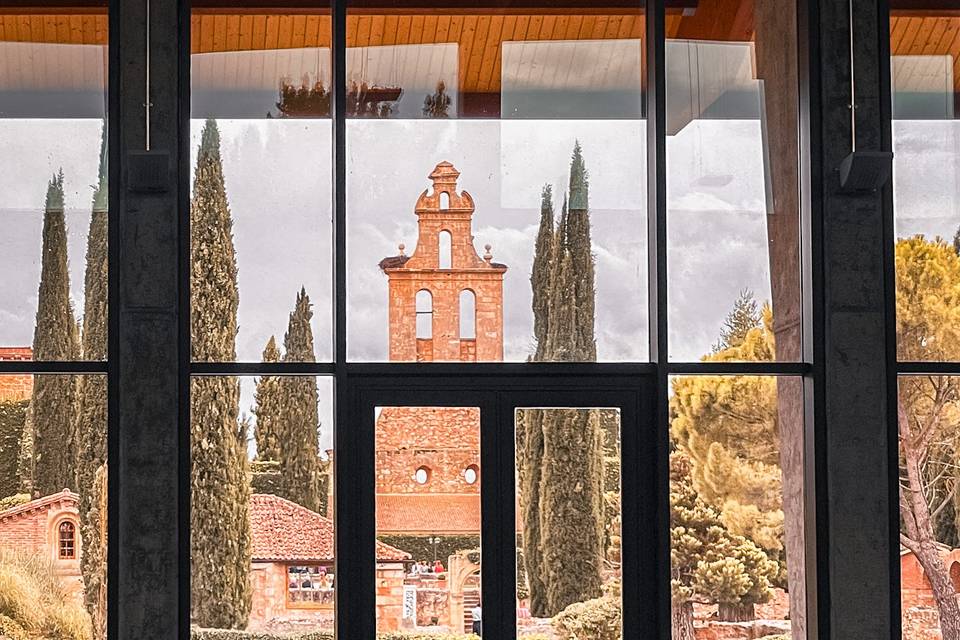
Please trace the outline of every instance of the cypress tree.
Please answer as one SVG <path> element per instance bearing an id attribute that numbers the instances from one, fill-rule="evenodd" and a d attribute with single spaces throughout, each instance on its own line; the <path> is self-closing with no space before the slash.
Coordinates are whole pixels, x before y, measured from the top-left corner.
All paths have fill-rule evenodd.
<path id="1" fill-rule="evenodd" d="M 551 279 L 553 266 L 554 228 L 554 211 L 552 197 L 552 186 L 548 184 L 542 188 L 540 222 L 536 242 L 531 276 L 532 296 L 532 303 L 534 318 L 534 335 L 536 342 L 536 352 L 531 359 L 535 361 L 543 361 L 549 330 L 549 310 Z"/>
<path id="2" fill-rule="evenodd" d="M 603 447 L 603 431 L 617 424 L 605 425 L 599 411 L 554 409 L 527 412 L 524 417 L 521 462 L 521 491 L 524 522 L 524 552 L 531 597 L 531 612 L 538 617 L 555 615 L 571 604 L 600 596 L 605 534 Z M 582 362 L 596 360 L 594 266 L 591 243 L 587 170 L 578 142 L 573 149 L 569 187 L 555 232 L 549 233 L 553 223 L 543 220 L 549 214 L 544 195 L 532 278 L 537 349 L 533 360 Z"/>
<path id="3" fill-rule="evenodd" d="M 193 379 L 191 398 L 192 505 L 191 514 L 191 617 L 198 626 L 217 628 L 246 628 L 251 606 L 251 590 L 248 576 L 251 558 L 251 540 L 249 510 L 250 491 L 244 427 L 239 419 L 239 384 L 234 376 L 210 376 Z M 191 339 L 193 359 L 199 361 L 234 361 L 236 354 L 238 293 L 236 260 L 232 232 L 232 221 L 225 190 L 218 129 L 214 120 L 207 120 L 203 129 L 197 163 L 191 209 Z"/>
<path id="4" fill-rule="evenodd" d="M 7 400 L 0 402 L 0 496 L 4 497 L 13 495 L 20 492 L 19 464 L 20 450 L 26 419 L 28 400 Z"/>
<path id="5" fill-rule="evenodd" d="M 106 596 L 106 558 L 102 554 L 106 541 L 101 539 L 101 521 L 105 514 L 101 513 L 96 482 L 99 468 L 104 467 L 101 476 L 106 477 L 107 381 L 103 375 L 79 376 L 77 409 L 76 484 L 80 498 L 79 505 L 80 526 L 84 549 L 81 559 L 81 570 L 84 582 L 84 602 L 92 620 L 95 638 L 105 638 L 106 624 L 100 604 Z M 104 123 L 101 139 L 99 178 L 93 197 L 86 255 L 85 288 L 81 349 L 84 360 L 105 360 L 107 353 L 107 276 L 108 191 L 106 128 Z"/>
<path id="6" fill-rule="evenodd" d="M 254 436 L 256 444 L 258 461 L 280 461 L 280 445 L 282 437 L 282 378 L 278 376 L 262 376 L 257 382 L 255 393 L 255 405 L 253 412 L 256 417 Z M 263 352 L 262 361 L 266 363 L 275 363 L 280 361 L 281 355 L 276 345 L 275 337 L 271 336 Z"/>
<path id="7" fill-rule="evenodd" d="M 34 358 L 39 361 L 76 360 L 78 355 L 77 331 L 70 299 L 66 222 L 64 208 L 63 175 L 62 169 L 48 183 L 43 224 L 41 270 L 33 348 Z M 46 495 L 74 486 L 74 416 L 75 380 L 71 375 L 41 375 L 35 377 L 31 405 L 33 432 L 33 471 L 32 486 L 34 491 Z"/>
<path id="8" fill-rule="evenodd" d="M 541 575 L 542 565 L 539 500 L 543 449 L 543 412 L 535 410 L 525 410 L 519 414 L 517 428 L 517 443 L 521 515 L 523 523 L 522 554 L 532 612 L 536 615 L 542 615 L 546 610 L 546 587 Z M 549 333 L 551 286 L 555 240 L 552 186 L 548 184 L 542 188 L 540 220 L 531 275 L 532 297 L 536 350 L 530 360 L 535 361 L 545 361 Z"/>
<path id="9" fill-rule="evenodd" d="M 318 511 L 320 507 L 319 487 L 318 414 L 318 392 L 316 378 L 312 376 L 288 376 L 282 378 L 283 434 L 279 447 L 280 477 L 280 495 L 313 511 Z M 289 317 L 288 328 L 284 338 L 285 362 L 315 362 L 313 338 L 310 322 L 313 315 L 308 295 L 303 288 L 297 296 L 295 308 Z"/>
<path id="10" fill-rule="evenodd" d="M 28 402 L 24 419 L 24 424 L 20 439 L 17 466 L 17 472 L 19 484 L 19 492 L 31 495 L 33 494 L 34 464 L 33 446 L 34 440 L 34 431 L 32 413 L 32 400 Z"/>

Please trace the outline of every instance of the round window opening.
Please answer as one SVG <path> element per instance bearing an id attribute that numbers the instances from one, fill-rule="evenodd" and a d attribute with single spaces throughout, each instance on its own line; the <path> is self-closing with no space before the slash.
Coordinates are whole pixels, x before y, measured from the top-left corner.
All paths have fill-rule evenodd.
<path id="1" fill-rule="evenodd" d="M 416 470 L 414 475 L 414 479 L 418 484 L 423 485 L 429 481 L 431 473 L 429 468 L 425 466 L 421 466 Z"/>
<path id="2" fill-rule="evenodd" d="M 479 468 L 475 465 L 469 465 L 464 471 L 464 477 L 465 481 L 469 484 L 474 484 L 478 481 L 479 477 Z"/>

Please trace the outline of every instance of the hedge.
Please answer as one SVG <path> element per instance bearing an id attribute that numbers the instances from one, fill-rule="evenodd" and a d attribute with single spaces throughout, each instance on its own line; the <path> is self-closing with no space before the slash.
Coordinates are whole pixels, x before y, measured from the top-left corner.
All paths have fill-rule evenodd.
<path id="1" fill-rule="evenodd" d="M 434 546 L 429 541 L 431 536 L 397 535 L 384 535 L 377 538 L 383 543 L 411 554 L 413 561 L 434 560 Z M 480 535 L 454 536 L 447 536 L 438 536 L 442 540 L 436 546 L 436 557 L 446 567 L 449 556 L 463 550 L 476 549 L 480 547 Z"/>

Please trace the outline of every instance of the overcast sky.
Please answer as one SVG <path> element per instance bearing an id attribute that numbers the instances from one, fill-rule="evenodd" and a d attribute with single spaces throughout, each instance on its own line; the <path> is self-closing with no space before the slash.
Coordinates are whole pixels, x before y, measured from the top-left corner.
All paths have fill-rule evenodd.
<path id="1" fill-rule="evenodd" d="M 529 279 L 542 185 L 550 182 L 558 199 L 565 188 L 574 139 L 580 139 L 590 176 L 590 203 L 596 261 L 598 355 L 604 361 L 645 360 L 647 355 L 644 129 L 643 121 L 355 120 L 348 125 L 348 346 L 351 360 L 385 360 L 387 353 L 387 282 L 376 263 L 403 242 L 411 253 L 416 243 L 415 199 L 430 184 L 427 175 L 438 161 L 449 160 L 461 171 L 460 185 L 475 199 L 474 234 L 478 252 L 491 243 L 495 260 L 509 265 L 504 284 L 505 353 L 507 360 L 524 360 L 533 347 Z M 271 333 L 281 341 L 298 289 L 305 286 L 315 305 L 314 329 L 318 361 L 331 358 L 330 144 L 329 120 L 237 120 L 220 122 L 227 192 L 234 219 L 240 293 L 238 359 L 257 360 Z M 709 350 L 739 289 L 751 288 L 761 301 L 770 298 L 760 126 L 757 120 L 696 120 L 668 140 L 670 334 L 673 359 L 694 361 Z M 51 173 L 64 167 L 72 297 L 80 315 L 85 244 L 92 188 L 96 181 L 100 124 L 99 120 L 4 120 L 0 124 L 0 230 L 0 346 L 30 345 L 36 306 L 44 193 Z M 953 121 L 895 122 L 897 235 L 921 233 L 951 237 L 960 222 L 960 123 Z M 321 390 L 322 423 L 331 425 L 331 386 L 324 381 Z M 252 400 L 252 379 L 244 383 L 244 412 Z M 201 121 L 195 121 L 192 132 L 194 158 Z"/>

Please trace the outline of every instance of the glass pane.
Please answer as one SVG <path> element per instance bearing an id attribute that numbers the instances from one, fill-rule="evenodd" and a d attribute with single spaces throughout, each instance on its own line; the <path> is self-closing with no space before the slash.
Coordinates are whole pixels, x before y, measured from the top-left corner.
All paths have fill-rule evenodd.
<path id="1" fill-rule="evenodd" d="M 191 620 L 195 626 L 214 629 L 236 629 L 267 633 L 279 629 L 332 633 L 334 625 L 335 562 L 332 487 L 333 439 L 333 382 L 330 377 L 295 376 L 231 377 L 209 376 L 191 379 Z"/>
<path id="2" fill-rule="evenodd" d="M 332 210 L 331 125 L 329 103 L 330 25 L 329 12 L 287 13 L 219 10 L 195 10 L 192 17 L 191 106 L 192 234 L 193 360 L 198 361 L 258 361 L 272 357 L 289 362 L 332 361 Z M 224 305 L 237 338 L 232 351 L 205 343 L 206 304 Z M 313 341 L 266 354 L 265 348 L 273 337 L 279 347 L 291 313 L 299 314 L 297 321 L 312 327 Z"/>
<path id="3" fill-rule="evenodd" d="M 106 132 L 107 15 L 105 6 L 78 13 L 19 10 L 5 10 L 0 17 L 0 162 L 0 229 L 0 345 L 25 346 L 18 359 L 52 361 L 105 359 L 107 323 L 107 175 L 104 139 Z"/>
<path id="4" fill-rule="evenodd" d="M 516 411 L 515 420 L 518 521 L 517 526 L 517 615 L 518 637 L 599 638 L 610 640 L 621 635 L 621 550 L 620 415 L 618 409 L 523 408 Z"/>
<path id="5" fill-rule="evenodd" d="M 960 49 L 960 39 L 954 37 L 960 27 L 960 18 L 955 11 L 942 9 L 922 12 L 891 11 L 891 72 L 893 101 L 894 199 L 895 212 L 898 343 L 898 358 L 902 361 L 959 361 L 960 353 L 953 333 L 956 323 L 947 318 L 960 306 L 960 295 L 955 284 L 960 273 L 960 142 L 960 122 L 957 109 Z"/>
<path id="6" fill-rule="evenodd" d="M 669 9 L 666 18 L 667 185 L 669 321 L 669 356 L 672 361 L 801 360 L 800 216 L 799 212 L 797 30 L 795 1 L 766 3 L 749 0 L 704 0 L 692 8 Z M 757 326 L 776 336 L 774 349 L 757 351 L 742 343 L 744 333 Z"/>
<path id="7" fill-rule="evenodd" d="M 900 546 L 901 611 L 904 640 L 923 640 L 956 637 L 960 630 L 960 611 L 957 600 L 960 587 L 960 537 L 956 513 L 960 513 L 957 490 L 958 477 L 956 461 L 960 451 L 960 432 L 957 428 L 957 417 L 960 413 L 960 376 L 901 376 L 899 380 Z"/>
<path id="8" fill-rule="evenodd" d="M 52 638 L 106 640 L 107 588 L 107 381 L 104 375 L 0 375 L 0 574 L 3 586 L 0 638 Z M 0 348 L 0 361 L 17 359 L 16 349 Z"/>
<path id="9" fill-rule="evenodd" d="M 482 620 L 480 538 L 481 509 L 480 410 L 472 407 L 378 407 L 376 418 L 376 611 L 378 632 L 388 634 L 401 628 L 420 635 L 437 635 L 439 639 L 457 637 L 465 633 L 479 633 Z"/>
<path id="10" fill-rule="evenodd" d="M 465 10 L 452 2 L 434 9 L 350 10 L 347 17 L 347 215 L 348 357 L 355 361 L 641 361 L 647 359 L 645 139 L 643 80 L 643 11 L 638 7 L 599 9 L 589 1 L 565 10 L 479 7 Z M 426 346 L 415 343 L 415 293 L 427 288 L 434 297 L 432 342 Z M 459 336 L 459 296 L 467 288 L 476 294 L 476 338 Z"/>
<path id="11" fill-rule="evenodd" d="M 733 376 L 686 376 L 671 378 L 670 399 L 671 454 L 670 459 L 672 637 L 676 640 L 721 636 L 734 625 L 749 637 L 805 637 L 804 513 L 803 492 L 803 412 L 802 379 L 793 377 Z"/>

